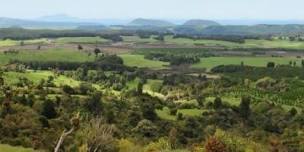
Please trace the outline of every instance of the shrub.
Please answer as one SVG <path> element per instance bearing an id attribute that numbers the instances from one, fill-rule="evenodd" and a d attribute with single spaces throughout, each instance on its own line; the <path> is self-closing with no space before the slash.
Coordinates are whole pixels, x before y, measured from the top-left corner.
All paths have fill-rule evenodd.
<path id="1" fill-rule="evenodd" d="M 205 151 L 208 152 L 228 152 L 226 147 L 222 141 L 220 141 L 217 137 L 211 136 L 213 137 L 210 137 L 207 141 L 205 145 Z"/>
<path id="2" fill-rule="evenodd" d="M 74 94 L 75 92 L 73 88 L 68 85 L 64 85 L 62 88 L 63 92 L 69 94 Z"/>

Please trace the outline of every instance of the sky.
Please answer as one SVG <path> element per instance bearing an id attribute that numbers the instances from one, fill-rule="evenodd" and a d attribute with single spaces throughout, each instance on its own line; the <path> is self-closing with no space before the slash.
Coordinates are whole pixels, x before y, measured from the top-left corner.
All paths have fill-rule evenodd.
<path id="1" fill-rule="evenodd" d="M 171 19 L 219 19 L 223 20 L 228 19 L 261 19 L 284 20 L 304 20 L 304 12 L 303 8 L 304 4 L 304 0 L 0 0 L 0 17 L 24 18 L 27 19 L 58 14 L 64 14 L 75 17 L 97 19 L 125 19 L 138 18 Z"/>

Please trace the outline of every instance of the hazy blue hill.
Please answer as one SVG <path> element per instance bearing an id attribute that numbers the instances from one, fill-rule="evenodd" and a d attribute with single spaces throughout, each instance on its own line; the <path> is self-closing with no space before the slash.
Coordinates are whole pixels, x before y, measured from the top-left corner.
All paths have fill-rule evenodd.
<path id="1" fill-rule="evenodd" d="M 15 19 L 13 18 L 1 18 L 0 16 L 0 28 L 19 27 L 25 28 L 42 29 L 72 29 L 76 28 L 80 26 L 91 25 L 99 25 L 96 23 L 84 23 L 66 22 L 50 22 L 34 20 Z"/>
<path id="2" fill-rule="evenodd" d="M 227 26 L 210 26 L 203 28 L 199 28 L 191 26 L 181 26 L 174 28 L 174 32 L 178 34 L 197 35 L 269 35 L 290 34 L 295 34 L 304 33 L 304 25 L 256 25 L 252 26 L 242 25 L 231 25 Z"/>
<path id="3" fill-rule="evenodd" d="M 167 21 L 161 20 L 150 19 L 146 19 L 138 18 L 140 19 L 136 19 L 130 22 L 129 25 L 136 26 L 158 26 L 163 27 L 170 26 L 174 26 L 174 24 Z"/>
<path id="4" fill-rule="evenodd" d="M 199 26 L 203 27 L 212 26 L 219 26 L 220 24 L 216 22 L 211 20 L 206 20 L 195 19 L 187 21 L 182 25 L 185 26 Z"/>
<path id="5" fill-rule="evenodd" d="M 252 26 L 212 26 L 205 28 L 202 32 L 203 34 L 212 35 L 216 34 L 229 35 L 263 35 L 282 34 L 296 34 L 303 33 L 304 31 L 304 25 L 256 25 Z"/>

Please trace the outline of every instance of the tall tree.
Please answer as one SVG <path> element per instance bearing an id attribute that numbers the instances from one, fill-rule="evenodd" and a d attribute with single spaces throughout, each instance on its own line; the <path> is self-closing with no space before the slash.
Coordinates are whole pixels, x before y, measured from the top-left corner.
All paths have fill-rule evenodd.
<path id="1" fill-rule="evenodd" d="M 103 109 L 102 105 L 101 96 L 102 96 L 100 92 L 94 92 L 89 99 L 86 105 L 87 110 L 92 113 L 92 114 L 97 116 L 100 115 Z"/>
<path id="2" fill-rule="evenodd" d="M 222 99 L 220 97 L 216 97 L 214 101 L 214 109 L 220 109 L 222 106 Z"/>
<path id="3" fill-rule="evenodd" d="M 251 101 L 249 100 L 251 100 L 250 97 L 248 97 L 244 96 L 243 98 L 242 96 L 241 102 L 239 106 L 239 112 L 242 118 L 243 117 L 244 119 L 248 119 L 248 117 L 249 117 L 251 113 L 250 104 Z"/>
<path id="4" fill-rule="evenodd" d="M 80 44 L 77 46 L 78 50 L 83 50 L 82 44 L 81 46 Z"/>
<path id="5" fill-rule="evenodd" d="M 55 104 L 50 100 L 45 100 L 42 106 L 42 110 L 41 114 L 47 118 L 49 119 L 56 118 L 57 114 L 56 110 L 55 109 Z"/>
<path id="6" fill-rule="evenodd" d="M 97 57 L 100 52 L 101 54 L 101 50 L 99 48 L 95 48 L 94 51 L 95 56 Z"/>

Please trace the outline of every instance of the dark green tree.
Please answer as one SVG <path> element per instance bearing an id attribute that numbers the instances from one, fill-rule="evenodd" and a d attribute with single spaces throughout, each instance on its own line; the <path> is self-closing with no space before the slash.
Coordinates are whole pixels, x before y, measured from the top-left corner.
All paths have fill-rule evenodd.
<path id="1" fill-rule="evenodd" d="M 242 96 L 241 102 L 239 106 L 239 112 L 242 118 L 247 119 L 249 118 L 247 117 L 249 117 L 251 113 L 250 104 L 251 100 L 250 97 L 248 97 L 244 96 L 243 98 Z"/>
<path id="2" fill-rule="evenodd" d="M 94 51 L 95 56 L 97 57 L 100 52 L 101 54 L 101 50 L 99 48 L 95 48 Z"/>
<path id="3" fill-rule="evenodd" d="M 274 68 L 275 67 L 275 63 L 273 62 L 268 62 L 267 65 L 268 68 Z"/>
<path id="4" fill-rule="evenodd" d="M 222 99 L 220 97 L 216 97 L 214 101 L 214 105 L 213 103 L 214 109 L 220 109 L 222 106 Z"/>
<path id="5" fill-rule="evenodd" d="M 50 119 L 56 118 L 57 117 L 57 113 L 55 109 L 55 104 L 50 100 L 45 100 L 43 103 L 42 107 L 42 111 L 41 114 L 47 118 Z"/>
<path id="6" fill-rule="evenodd" d="M 139 82 L 137 86 L 137 92 L 138 94 L 142 94 L 143 92 L 143 87 L 144 83 L 140 82 Z"/>
<path id="7" fill-rule="evenodd" d="M 291 108 L 289 112 L 290 116 L 294 117 L 292 116 L 294 116 L 298 113 L 296 109 L 293 107 L 292 110 Z"/>
<path id="8" fill-rule="evenodd" d="M 97 116 L 100 115 L 103 109 L 102 103 L 101 99 L 102 95 L 100 92 L 94 92 L 90 97 L 85 106 L 90 113 L 92 113 L 92 114 Z"/>
<path id="9" fill-rule="evenodd" d="M 81 46 L 80 44 L 77 46 L 78 50 L 83 50 L 82 44 Z"/>

